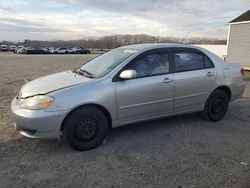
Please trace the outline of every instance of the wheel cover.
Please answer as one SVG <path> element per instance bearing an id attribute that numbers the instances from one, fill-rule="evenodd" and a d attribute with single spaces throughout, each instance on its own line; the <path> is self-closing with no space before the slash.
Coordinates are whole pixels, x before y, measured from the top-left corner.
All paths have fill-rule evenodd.
<path id="1" fill-rule="evenodd" d="M 78 140 L 82 141 L 86 140 L 90 140 L 91 139 L 97 135 L 98 129 L 97 123 L 94 119 L 90 118 L 88 119 L 81 120 L 76 124 L 75 129 L 75 136 Z"/>
<path id="2" fill-rule="evenodd" d="M 212 104 L 212 111 L 211 109 L 212 114 L 215 114 L 213 115 L 218 114 L 219 114 L 223 112 L 225 108 L 225 102 L 222 100 L 224 99 L 218 98 L 216 99 L 215 100 Z"/>

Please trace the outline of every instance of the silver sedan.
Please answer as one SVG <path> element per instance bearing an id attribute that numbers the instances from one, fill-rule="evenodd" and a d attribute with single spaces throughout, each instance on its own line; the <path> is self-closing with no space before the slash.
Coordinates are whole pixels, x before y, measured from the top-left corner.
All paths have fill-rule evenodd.
<path id="1" fill-rule="evenodd" d="M 111 128 L 142 121 L 195 112 L 201 112 L 206 120 L 213 121 L 219 121 L 224 117 L 227 111 L 229 102 L 241 97 L 245 88 L 242 66 L 226 62 L 207 50 L 193 46 L 173 44 L 142 44 L 121 47 L 110 51 L 90 61 L 79 68 L 46 76 L 26 83 L 12 102 L 11 107 L 13 114 L 16 130 L 23 135 L 32 138 L 58 138 L 61 132 L 70 146 L 77 150 L 87 150 L 98 146 L 103 140 Z"/>

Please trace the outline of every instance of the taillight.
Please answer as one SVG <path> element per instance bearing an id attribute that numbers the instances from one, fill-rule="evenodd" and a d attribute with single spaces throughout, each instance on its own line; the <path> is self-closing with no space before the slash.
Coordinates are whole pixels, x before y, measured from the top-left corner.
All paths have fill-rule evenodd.
<path id="1" fill-rule="evenodd" d="M 241 71 L 242 76 L 244 76 L 245 72 L 243 68 L 239 71 Z"/>

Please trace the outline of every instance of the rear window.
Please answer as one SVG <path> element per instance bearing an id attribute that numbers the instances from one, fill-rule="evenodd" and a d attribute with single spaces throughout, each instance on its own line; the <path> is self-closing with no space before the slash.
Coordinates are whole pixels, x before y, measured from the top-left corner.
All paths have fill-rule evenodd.
<path id="1" fill-rule="evenodd" d="M 212 68 L 213 66 L 213 64 L 210 59 L 201 53 L 193 52 L 179 52 L 174 54 L 176 72 L 188 71 L 204 69 L 205 68 Z"/>

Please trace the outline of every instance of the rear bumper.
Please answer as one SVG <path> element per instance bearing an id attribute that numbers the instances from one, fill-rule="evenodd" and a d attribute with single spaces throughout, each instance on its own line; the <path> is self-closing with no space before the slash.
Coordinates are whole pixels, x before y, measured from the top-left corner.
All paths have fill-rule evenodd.
<path id="1" fill-rule="evenodd" d="M 14 99 L 11 104 L 11 108 L 14 121 L 14 126 L 16 130 L 17 131 L 21 134 L 27 137 L 32 138 L 58 138 L 60 135 L 60 128 L 64 118 L 66 115 L 66 111 L 46 112 L 48 111 L 40 110 L 31 110 L 23 109 L 19 108 L 16 104 L 16 99 Z"/>
<path id="2" fill-rule="evenodd" d="M 247 84 L 243 81 L 241 82 L 240 82 L 236 84 L 231 85 L 229 86 L 232 94 L 231 99 L 231 101 L 235 100 L 239 98 L 241 98 L 244 93 L 246 85 Z"/>

